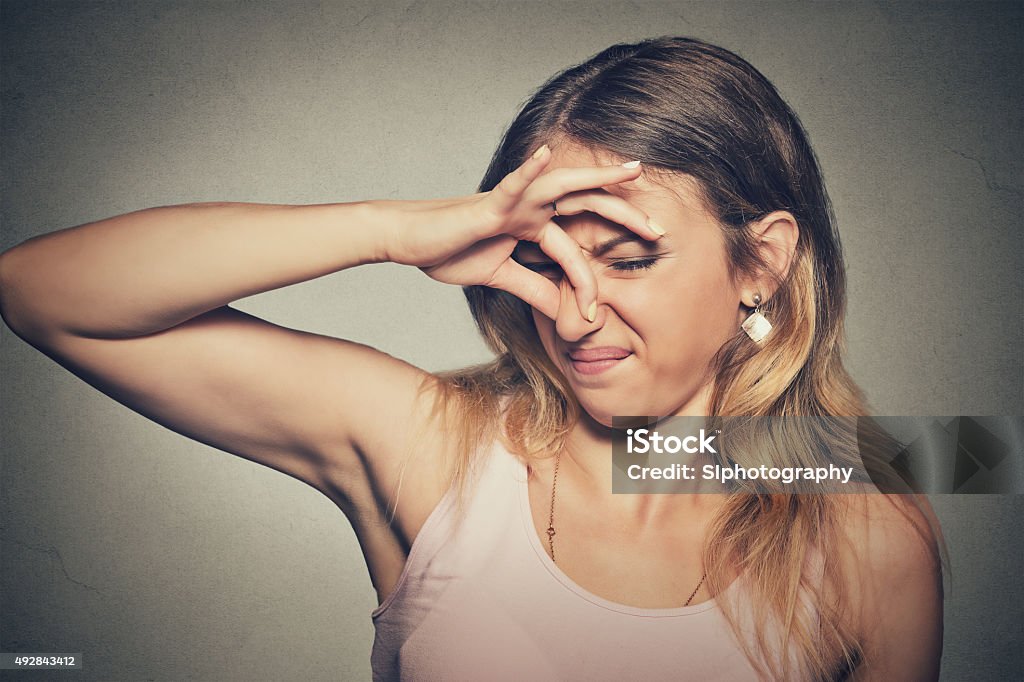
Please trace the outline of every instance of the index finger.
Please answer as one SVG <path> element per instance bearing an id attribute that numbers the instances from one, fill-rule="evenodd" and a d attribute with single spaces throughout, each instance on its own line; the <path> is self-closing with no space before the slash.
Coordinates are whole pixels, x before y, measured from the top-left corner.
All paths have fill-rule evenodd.
<path id="1" fill-rule="evenodd" d="M 597 166 L 565 167 L 557 168 L 541 175 L 532 181 L 526 193 L 534 194 L 544 203 L 550 203 L 557 200 L 564 195 L 585 190 L 591 190 L 637 179 L 643 171 L 639 161 L 632 161 L 624 164 Z"/>

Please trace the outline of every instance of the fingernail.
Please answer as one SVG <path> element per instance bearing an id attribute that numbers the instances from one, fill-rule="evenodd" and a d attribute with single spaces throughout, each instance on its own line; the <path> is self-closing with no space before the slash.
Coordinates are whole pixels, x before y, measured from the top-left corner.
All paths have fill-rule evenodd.
<path id="1" fill-rule="evenodd" d="M 639 166 L 641 162 L 639 160 L 635 160 L 621 164 L 624 168 L 633 169 Z"/>
<path id="2" fill-rule="evenodd" d="M 648 217 L 647 224 L 649 228 L 660 236 L 664 236 L 667 232 L 657 223 Z"/>
<path id="3" fill-rule="evenodd" d="M 548 144 L 544 144 L 533 153 L 532 158 L 537 159 L 541 157 L 545 152 L 548 148 Z"/>
<path id="4" fill-rule="evenodd" d="M 596 319 L 597 303 L 595 299 L 589 306 L 587 314 L 587 318 L 589 322 L 592 322 Z"/>

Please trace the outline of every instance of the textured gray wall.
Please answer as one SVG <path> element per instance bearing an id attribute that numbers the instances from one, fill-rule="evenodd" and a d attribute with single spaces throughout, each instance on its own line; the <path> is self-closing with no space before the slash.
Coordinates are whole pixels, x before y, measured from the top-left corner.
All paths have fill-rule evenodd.
<path id="1" fill-rule="evenodd" d="M 736 50 L 773 80 L 804 121 L 823 165 L 846 247 L 850 279 L 849 364 L 880 414 L 1021 414 L 1024 409 L 1021 211 L 1022 14 L 1021 3 L 507 3 L 121 2 L 12 2 L 2 2 L 2 250 L 39 233 L 149 206 L 211 200 L 302 203 L 470 194 L 513 111 L 546 76 L 613 43 L 664 34 L 692 35 Z M 368 679 L 374 595 L 351 528 L 329 501 L 297 481 L 168 432 L 93 390 L 2 327 L 2 421 L 2 601 L 0 651 L 83 651 L 87 667 L 80 679 Z M 245 300 L 239 307 L 278 323 L 365 342 L 433 371 L 487 359 L 457 288 L 438 284 L 412 269 L 386 264 L 352 270 Z M 944 680 L 1007 679 L 1021 665 L 1021 497 L 935 497 L 951 548 L 955 574 L 948 601 Z"/>

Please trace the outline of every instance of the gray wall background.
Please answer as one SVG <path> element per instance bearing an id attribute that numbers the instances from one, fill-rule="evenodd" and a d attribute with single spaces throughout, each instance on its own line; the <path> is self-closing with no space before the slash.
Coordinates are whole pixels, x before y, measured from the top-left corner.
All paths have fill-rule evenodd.
<path id="1" fill-rule="evenodd" d="M 692 35 L 735 50 L 769 76 L 800 115 L 820 156 L 847 251 L 850 286 L 848 363 L 880 415 L 1021 414 L 1024 409 L 1021 205 L 1022 122 L 1021 79 L 1024 12 L 1020 3 L 506 2 L 14 2 L 3 0 L 2 19 L 2 249 L 37 234 L 149 206 L 211 200 L 305 203 L 471 194 L 500 135 L 523 100 L 549 75 L 616 42 L 666 34 Z M 0 487 L 2 578 L 0 652 L 84 652 L 84 680 L 368 679 L 374 595 L 351 528 L 329 500 L 295 480 L 173 434 L 97 392 L 3 328 Z M 359 268 L 244 300 L 238 306 L 280 324 L 359 340 L 433 371 L 487 359 L 458 289 L 433 282 L 414 269 L 384 264 Z M 1022 633 L 1020 496 L 934 497 L 950 545 L 955 575 L 947 606 L 943 680 L 1008 679 L 1020 671 Z"/>

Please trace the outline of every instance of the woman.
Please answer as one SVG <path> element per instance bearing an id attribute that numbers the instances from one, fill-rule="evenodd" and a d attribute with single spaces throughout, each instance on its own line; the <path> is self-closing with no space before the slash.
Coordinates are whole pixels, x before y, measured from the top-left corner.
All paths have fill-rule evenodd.
<path id="1" fill-rule="evenodd" d="M 863 415 L 868 408 L 841 363 L 844 278 L 840 245 L 818 166 L 798 119 L 761 74 L 734 53 L 696 40 L 668 37 L 612 47 L 549 80 L 511 124 L 476 194 L 451 199 L 312 205 L 195 204 L 147 209 L 34 238 L 0 255 L 0 311 L 20 336 L 102 391 L 170 429 L 305 481 L 335 501 L 354 525 L 378 596 L 373 664 L 376 679 L 468 679 L 936 679 L 942 634 L 941 537 L 927 503 L 911 496 L 751 494 L 733 490 L 711 495 L 612 495 L 609 456 L 615 415 Z M 484 366 L 433 375 L 364 345 L 278 327 L 228 306 L 240 298 L 355 266 L 386 261 L 415 266 L 436 280 L 464 287 L 474 317 L 497 358 Z"/>

